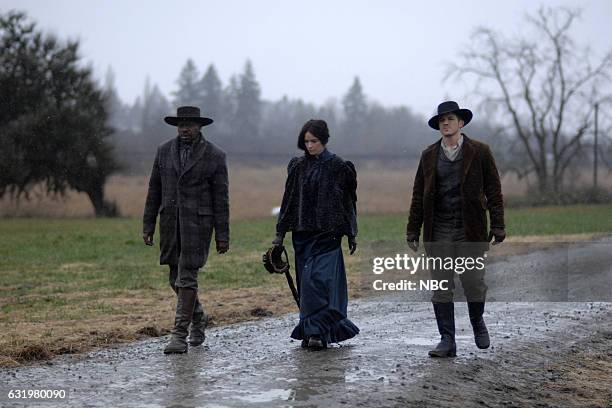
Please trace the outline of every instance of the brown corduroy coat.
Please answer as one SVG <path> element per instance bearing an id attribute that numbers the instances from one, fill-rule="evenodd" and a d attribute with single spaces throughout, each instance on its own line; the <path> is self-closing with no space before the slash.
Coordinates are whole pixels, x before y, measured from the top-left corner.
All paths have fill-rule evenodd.
<path id="1" fill-rule="evenodd" d="M 486 211 L 489 211 L 491 228 L 505 229 L 503 199 L 499 174 L 489 146 L 484 143 L 469 138 L 463 133 L 463 173 L 461 185 L 463 224 L 465 229 L 465 235 L 468 242 L 488 242 L 488 232 Z M 441 140 L 425 148 L 422 153 L 415 179 L 407 229 L 407 234 L 413 234 L 418 237 L 423 226 L 423 239 L 425 243 L 432 242 L 432 237 L 435 201 L 436 195 L 436 169 Z"/>

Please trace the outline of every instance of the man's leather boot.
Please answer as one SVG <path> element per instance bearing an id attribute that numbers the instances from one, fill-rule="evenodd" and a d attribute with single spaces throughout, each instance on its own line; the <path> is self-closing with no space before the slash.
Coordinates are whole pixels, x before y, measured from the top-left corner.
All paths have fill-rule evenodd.
<path id="1" fill-rule="evenodd" d="M 207 323 L 206 316 L 204 312 L 203 307 L 199 300 L 199 296 L 196 296 L 196 301 L 191 323 L 189 329 L 189 333 L 188 342 L 190 346 L 199 346 L 204 342 L 205 338 L 205 330 Z M 172 289 L 178 296 L 178 289 L 175 285 L 170 284 Z"/>
<path id="2" fill-rule="evenodd" d="M 475 343 L 479 349 L 487 349 L 490 345 L 490 339 L 488 331 L 483 318 L 484 308 L 485 302 L 468 302 L 468 308 L 469 312 L 470 320 L 473 330 Z"/>
<path id="3" fill-rule="evenodd" d="M 202 344 L 205 340 L 205 328 L 207 323 L 206 318 L 203 307 L 196 295 L 196 301 L 191 324 L 189 328 L 189 337 L 188 342 L 190 346 L 198 346 Z"/>
<path id="4" fill-rule="evenodd" d="M 188 329 L 191 322 L 194 310 L 197 293 L 196 289 L 179 287 L 178 289 L 177 304 L 175 318 L 175 325 L 171 332 L 170 341 L 164 350 L 164 354 L 183 353 L 187 352 L 187 341 Z"/>
<path id="5" fill-rule="evenodd" d="M 439 332 L 441 336 L 441 340 L 433 350 L 429 351 L 429 357 L 456 357 L 455 329 L 454 318 L 454 302 L 439 303 L 437 302 L 432 302 Z"/>

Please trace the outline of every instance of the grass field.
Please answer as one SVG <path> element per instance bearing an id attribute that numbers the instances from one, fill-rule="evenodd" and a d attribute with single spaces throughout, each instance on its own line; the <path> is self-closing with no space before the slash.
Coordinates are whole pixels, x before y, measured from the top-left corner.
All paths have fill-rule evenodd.
<path id="1" fill-rule="evenodd" d="M 167 332 L 173 317 L 174 297 L 167 284 L 167 267 L 157 265 L 158 249 L 144 246 L 140 237 L 141 223 L 136 219 L 54 219 L 18 218 L 0 220 L 0 365 L 11 365 L 56 354 L 82 351 L 101 345 L 131 340 L 148 335 L 159 335 Z M 213 324 L 233 322 L 295 310 L 282 276 L 270 276 L 261 265 L 261 253 L 269 246 L 273 237 L 274 219 L 268 218 L 232 222 L 232 245 L 229 253 L 223 256 L 212 253 L 200 276 L 199 282 L 204 302 Z M 594 233 L 612 233 L 612 205 L 599 206 L 581 206 L 507 210 L 507 232 L 509 237 Z M 401 247 L 405 228 L 405 215 L 365 216 L 360 218 L 359 250 L 356 256 L 346 258 L 350 275 L 368 263 L 368 249 L 377 243 L 391 242 Z"/>
<path id="2" fill-rule="evenodd" d="M 230 202 L 232 218 L 236 220 L 267 217 L 273 207 L 280 205 L 286 176 L 286 167 L 281 166 L 260 168 L 246 167 L 238 165 L 231 165 L 229 170 L 230 184 Z M 358 183 L 359 210 L 363 214 L 370 213 L 385 214 L 405 211 L 410 201 L 414 169 L 383 169 L 382 168 L 359 168 Z M 33 217 L 85 217 L 93 215 L 92 205 L 85 194 L 68 190 L 66 197 L 49 197 L 43 194 L 41 188 L 35 188 L 30 200 L 12 200 L 7 196 L 0 199 L 0 217 L 28 216 Z M 109 178 L 105 186 L 106 198 L 117 203 L 121 214 L 126 217 L 141 217 L 148 186 L 148 176 L 127 176 L 117 175 Z M 508 196 L 524 195 L 524 182 L 517 181 L 515 177 L 508 175 L 502 178 L 504 193 Z"/>
<path id="3" fill-rule="evenodd" d="M 253 167 L 230 162 L 229 174 L 230 182 L 230 205 L 233 220 L 252 219 L 269 216 L 271 209 L 280 204 L 286 176 L 286 167 L 282 166 Z M 406 212 L 410 202 L 415 169 L 410 167 L 395 168 L 382 166 L 379 162 L 375 167 L 368 162 L 358 165 L 358 206 L 361 214 L 388 214 Z M 0 198 L 0 217 L 85 217 L 94 215 L 92 205 L 85 194 L 68 190 L 66 197 L 50 197 L 43 194 L 43 189 L 39 186 L 33 190 L 30 200 L 15 200 L 7 196 Z M 122 216 L 138 218 L 142 215 L 148 184 L 148 175 L 132 176 L 116 175 L 109 178 L 105 186 L 106 199 L 116 202 Z M 507 173 L 501 179 L 503 193 L 508 202 L 522 202 L 526 193 L 526 180 L 518 180 L 514 175 Z M 612 173 L 600 174 L 600 186 L 612 190 Z M 583 174 L 581 178 L 572 182 L 574 186 L 584 188 L 591 184 L 587 174 Z"/>

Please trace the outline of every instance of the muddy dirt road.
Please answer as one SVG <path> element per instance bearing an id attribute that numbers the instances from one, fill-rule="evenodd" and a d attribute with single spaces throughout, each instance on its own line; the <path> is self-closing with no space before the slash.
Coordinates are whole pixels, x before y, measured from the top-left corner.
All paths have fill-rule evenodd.
<path id="1" fill-rule="evenodd" d="M 400 294 L 353 301 L 348 315 L 362 330 L 358 336 L 338 347 L 318 352 L 303 349 L 287 337 L 297 319 L 297 314 L 208 330 L 206 345 L 179 356 L 164 356 L 161 351 L 167 339 L 161 338 L 135 343 L 126 347 L 102 350 L 79 357 L 65 356 L 47 363 L 0 371 L 0 406 L 151 407 L 388 406 L 466 407 L 475 406 L 539 406 L 543 407 L 574 406 L 612 407 L 612 303 L 597 301 L 565 302 L 490 302 L 485 315 L 492 340 L 492 348 L 479 351 L 474 344 L 465 303 L 456 303 L 456 316 L 458 357 L 451 359 L 430 359 L 426 353 L 438 338 L 430 303 L 408 300 Z M 585 282 L 591 273 L 599 291 L 592 296 L 605 301 L 611 287 L 601 288 L 612 275 L 612 266 L 602 245 L 585 245 L 579 248 L 571 266 L 583 269 L 579 279 L 569 278 L 570 297 L 587 298 L 593 287 Z M 541 275 L 558 273 L 558 256 L 551 250 L 508 259 L 489 268 L 490 282 L 498 281 L 510 270 L 525 270 L 536 262 Z M 48 402 L 8 399 L 7 390 L 60 389 L 68 390 L 67 399 Z"/>

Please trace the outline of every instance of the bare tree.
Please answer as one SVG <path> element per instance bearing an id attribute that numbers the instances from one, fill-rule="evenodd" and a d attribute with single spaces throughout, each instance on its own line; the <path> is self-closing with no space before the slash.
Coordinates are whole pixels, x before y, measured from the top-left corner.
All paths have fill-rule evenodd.
<path id="1" fill-rule="evenodd" d="M 526 15 L 528 38 L 506 38 L 500 33 L 488 28 L 480 27 L 475 30 L 470 44 L 461 54 L 459 63 L 449 64 L 447 78 L 463 79 L 467 76 L 475 76 L 478 84 L 474 92 L 484 104 L 494 107 L 498 122 L 511 125 L 505 129 L 517 139 L 525 160 L 510 168 L 521 177 L 531 174 L 536 174 L 538 193 L 558 197 L 562 191 L 565 171 L 583 147 L 585 136 L 589 135 L 593 124 L 593 106 L 610 78 L 612 67 L 612 52 L 595 61 L 588 47 L 576 45 L 571 36 L 571 29 L 581 11 L 564 8 L 542 8 L 534 15 Z"/>

